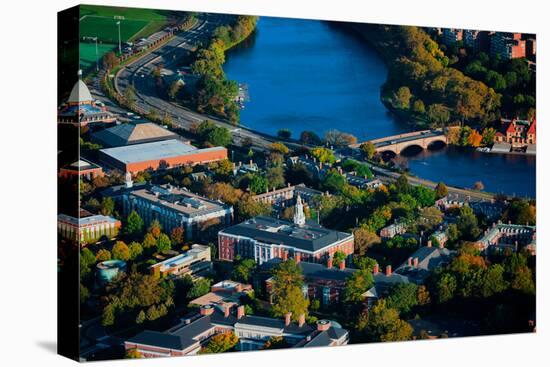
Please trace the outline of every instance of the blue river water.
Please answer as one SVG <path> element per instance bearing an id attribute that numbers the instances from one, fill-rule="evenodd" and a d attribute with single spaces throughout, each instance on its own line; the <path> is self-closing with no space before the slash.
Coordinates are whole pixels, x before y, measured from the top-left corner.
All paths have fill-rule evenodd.
<path id="1" fill-rule="evenodd" d="M 224 70 L 229 78 L 248 86 L 249 99 L 241 113 L 241 124 L 263 132 L 274 134 L 281 128 L 289 128 L 296 139 L 303 130 L 311 130 L 322 136 L 327 130 L 336 129 L 355 135 L 360 141 L 410 131 L 411 127 L 391 114 L 380 101 L 380 88 L 387 77 L 387 68 L 375 51 L 365 42 L 355 35 L 328 22 L 295 19 L 262 17 L 259 21 L 256 32 L 240 45 L 228 52 Z M 423 151 L 408 158 L 408 166 L 412 173 L 420 177 L 462 187 L 470 187 L 477 181 L 481 181 L 487 191 L 530 197 L 535 197 L 535 157 L 496 155 L 449 147 L 436 151 Z"/>

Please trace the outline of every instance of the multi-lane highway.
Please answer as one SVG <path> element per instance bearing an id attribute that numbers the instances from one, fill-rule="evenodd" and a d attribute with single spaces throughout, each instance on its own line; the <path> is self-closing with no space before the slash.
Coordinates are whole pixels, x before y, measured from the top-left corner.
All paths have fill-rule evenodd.
<path id="1" fill-rule="evenodd" d="M 156 110 L 159 116 L 169 115 L 175 124 L 185 129 L 189 129 L 192 124 L 199 123 L 207 119 L 227 128 L 232 132 L 234 144 L 239 144 L 246 138 L 250 139 L 254 145 L 260 148 L 265 148 L 276 139 L 269 136 L 249 130 L 242 126 L 236 126 L 226 121 L 209 115 L 201 114 L 175 103 L 168 101 L 159 95 L 153 75 L 153 71 L 159 67 L 166 68 L 173 67 L 177 62 L 190 53 L 193 48 L 202 43 L 207 43 L 216 27 L 229 21 L 230 15 L 214 14 L 200 14 L 197 23 L 187 31 L 181 32 L 168 42 L 149 54 L 128 65 L 119 71 L 114 80 L 115 89 L 122 95 L 128 86 L 133 85 L 136 92 L 136 108 L 145 111 Z"/>

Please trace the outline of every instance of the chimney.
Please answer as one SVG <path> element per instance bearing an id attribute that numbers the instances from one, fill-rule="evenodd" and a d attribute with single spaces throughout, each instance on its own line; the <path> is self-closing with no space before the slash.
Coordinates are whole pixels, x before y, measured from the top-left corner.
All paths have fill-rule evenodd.
<path id="1" fill-rule="evenodd" d="M 224 317 L 227 318 L 229 317 L 230 313 L 230 308 L 231 310 L 230 306 L 226 305 L 223 306 L 224 312 Z"/>
<path id="2" fill-rule="evenodd" d="M 376 263 L 373 268 L 373 274 L 375 275 L 379 273 L 379 267 L 378 263 Z"/>
<path id="3" fill-rule="evenodd" d="M 409 256 L 408 261 L 407 263 L 410 268 L 412 265 L 413 260 L 411 256 L 410 258 Z"/>
<path id="4" fill-rule="evenodd" d="M 341 260 L 343 261 L 340 261 L 339 265 L 339 269 L 342 270 L 343 270 L 347 267 L 346 266 L 345 260 Z"/>
<path id="5" fill-rule="evenodd" d="M 305 314 L 301 313 L 303 314 L 300 314 L 298 322 L 298 326 L 301 327 L 304 325 L 305 325 Z"/>
<path id="6" fill-rule="evenodd" d="M 413 265 L 415 268 L 418 267 L 418 263 L 419 261 L 418 257 L 415 257 L 413 260 Z"/>
<path id="7" fill-rule="evenodd" d="M 207 304 L 200 307 L 200 315 L 207 316 L 213 314 L 214 310 L 214 307 L 211 305 Z"/>
<path id="8" fill-rule="evenodd" d="M 391 276 L 392 272 L 392 268 L 391 265 L 387 265 L 386 268 L 386 276 Z"/>
<path id="9" fill-rule="evenodd" d="M 301 257 L 300 253 L 296 253 L 294 257 L 295 259 L 295 261 L 298 265 L 301 261 Z"/>
<path id="10" fill-rule="evenodd" d="M 330 269 L 333 267 L 333 261 L 332 257 L 329 257 L 327 261 L 327 268 Z"/>
<path id="11" fill-rule="evenodd" d="M 285 314 L 285 326 L 289 326 L 291 322 L 291 318 L 292 314 L 293 313 L 289 312 Z"/>
<path id="12" fill-rule="evenodd" d="M 432 242 L 433 241 L 429 240 L 427 242 L 427 247 L 430 247 L 428 248 L 432 247 Z"/>
<path id="13" fill-rule="evenodd" d="M 249 161 L 249 165 L 252 166 L 253 164 L 253 160 L 252 159 Z"/>
<path id="14" fill-rule="evenodd" d="M 442 249 L 444 248 L 444 243 L 443 242 L 439 242 L 439 248 Z"/>
<path id="15" fill-rule="evenodd" d="M 243 305 L 239 305 L 237 309 L 237 319 L 240 319 L 245 316 L 245 306 Z"/>

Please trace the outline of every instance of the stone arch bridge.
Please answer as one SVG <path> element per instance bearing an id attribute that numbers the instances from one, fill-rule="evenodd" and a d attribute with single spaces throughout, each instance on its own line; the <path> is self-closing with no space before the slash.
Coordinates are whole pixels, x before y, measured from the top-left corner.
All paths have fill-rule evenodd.
<path id="1" fill-rule="evenodd" d="M 380 153 L 391 152 L 398 155 L 404 150 L 413 146 L 417 146 L 423 149 L 427 149 L 435 143 L 439 142 L 447 145 L 447 138 L 443 131 L 439 129 L 440 130 L 428 130 L 418 131 L 391 136 L 370 140 L 370 142 L 374 144 L 376 148 L 376 152 Z M 352 148 L 358 148 L 362 143 L 358 143 L 349 146 Z"/>

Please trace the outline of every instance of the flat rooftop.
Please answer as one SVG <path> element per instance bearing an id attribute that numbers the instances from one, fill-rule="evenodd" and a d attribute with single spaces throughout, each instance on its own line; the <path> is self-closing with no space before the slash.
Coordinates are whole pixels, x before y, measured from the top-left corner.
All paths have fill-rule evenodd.
<path id="1" fill-rule="evenodd" d="M 229 207 L 222 203 L 214 201 L 182 189 L 167 185 L 155 186 L 140 188 L 132 191 L 131 195 L 157 204 L 157 205 L 177 211 L 186 216 L 195 216 L 214 212 L 227 209 Z"/>
<path id="2" fill-rule="evenodd" d="M 126 164 L 139 162 L 161 160 L 175 157 L 188 155 L 199 152 L 203 152 L 223 150 L 226 148 L 220 147 L 215 147 L 203 149 L 198 149 L 190 144 L 186 144 L 179 140 L 173 139 L 169 140 L 153 142 L 112 148 L 102 149 L 101 152 L 117 160 Z"/>

